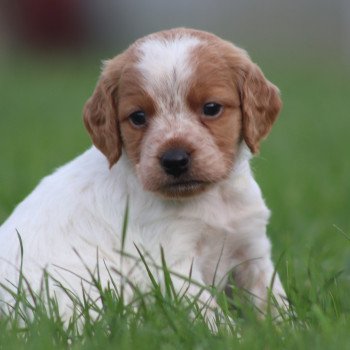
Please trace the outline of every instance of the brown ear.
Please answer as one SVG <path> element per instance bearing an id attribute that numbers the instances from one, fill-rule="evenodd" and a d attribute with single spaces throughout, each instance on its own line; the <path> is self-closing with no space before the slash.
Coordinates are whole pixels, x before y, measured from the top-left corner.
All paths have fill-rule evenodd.
<path id="1" fill-rule="evenodd" d="M 117 162 L 121 154 L 122 146 L 117 115 L 116 101 L 117 95 L 117 91 L 121 73 L 124 65 L 124 60 L 121 54 L 115 58 L 106 62 L 100 78 L 92 95 L 86 103 L 84 108 L 83 115 L 84 122 L 86 127 L 89 132 L 94 144 L 107 158 L 111 166 Z"/>
<path id="2" fill-rule="evenodd" d="M 262 139 L 266 137 L 275 121 L 282 106 L 282 102 L 280 98 L 278 88 L 266 79 L 257 65 L 250 63 L 248 70 L 245 75 L 244 81 L 241 90 L 242 109 L 243 119 L 242 123 L 243 127 L 243 138 L 250 149 L 253 153 L 257 153 L 259 150 L 259 144 Z"/>

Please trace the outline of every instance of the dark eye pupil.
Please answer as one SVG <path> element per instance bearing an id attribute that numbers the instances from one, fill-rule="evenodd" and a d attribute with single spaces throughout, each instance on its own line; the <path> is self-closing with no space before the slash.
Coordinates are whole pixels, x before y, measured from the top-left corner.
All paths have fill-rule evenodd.
<path id="1" fill-rule="evenodd" d="M 203 114 L 207 116 L 215 116 L 221 111 L 222 107 L 221 105 L 217 103 L 211 102 L 212 103 L 208 103 L 203 106 Z"/>
<path id="2" fill-rule="evenodd" d="M 140 111 L 137 111 L 133 113 L 129 116 L 129 118 L 133 124 L 137 126 L 141 126 L 145 124 L 146 122 L 146 117 L 144 112 Z"/>

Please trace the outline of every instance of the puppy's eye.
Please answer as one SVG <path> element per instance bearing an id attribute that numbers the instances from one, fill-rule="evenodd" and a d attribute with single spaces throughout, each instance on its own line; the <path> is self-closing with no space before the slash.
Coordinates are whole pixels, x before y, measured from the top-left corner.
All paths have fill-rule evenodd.
<path id="1" fill-rule="evenodd" d="M 203 109 L 202 111 L 205 116 L 210 117 L 215 117 L 219 115 L 223 108 L 223 106 L 217 103 L 213 102 L 209 102 L 209 103 L 204 104 Z"/>
<path id="2" fill-rule="evenodd" d="M 145 112 L 141 111 L 137 111 L 133 113 L 132 113 L 129 117 L 130 122 L 135 126 L 140 127 L 145 125 L 147 121 Z"/>

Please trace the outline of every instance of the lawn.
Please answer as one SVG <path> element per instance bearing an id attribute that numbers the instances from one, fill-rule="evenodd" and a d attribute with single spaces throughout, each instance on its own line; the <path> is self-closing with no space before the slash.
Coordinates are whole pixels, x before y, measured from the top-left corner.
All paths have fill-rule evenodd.
<path id="1" fill-rule="evenodd" d="M 81 334 L 77 334 L 75 326 L 65 329 L 55 317 L 38 307 L 34 319 L 30 323 L 17 325 L 11 318 L 0 318 L 0 349 L 100 348 L 133 349 L 208 349 L 232 348 L 253 349 L 344 349 L 350 347 L 350 192 L 350 113 L 350 71 L 334 61 L 295 60 L 288 58 L 281 60 L 255 57 L 268 77 L 280 87 L 284 103 L 283 111 L 270 136 L 263 144 L 261 152 L 252 165 L 267 202 L 273 213 L 268 231 L 273 243 L 273 255 L 283 282 L 297 313 L 296 318 L 276 325 L 268 319 L 263 321 L 256 318 L 247 305 L 234 298 L 232 316 L 236 319 L 241 335 L 240 341 L 224 329 L 217 334 L 210 333 L 201 321 L 193 322 L 188 316 L 189 310 L 175 298 L 159 295 L 156 288 L 153 292 L 155 301 L 140 311 L 129 309 L 111 293 L 105 292 L 108 301 L 99 321 L 87 323 Z M 25 59 L 3 62 L 0 68 L 0 223 L 4 221 L 17 203 L 29 193 L 42 177 L 80 153 L 91 144 L 81 121 L 81 109 L 94 87 L 99 71 L 99 61 L 82 58 L 43 59 L 29 56 Z"/>

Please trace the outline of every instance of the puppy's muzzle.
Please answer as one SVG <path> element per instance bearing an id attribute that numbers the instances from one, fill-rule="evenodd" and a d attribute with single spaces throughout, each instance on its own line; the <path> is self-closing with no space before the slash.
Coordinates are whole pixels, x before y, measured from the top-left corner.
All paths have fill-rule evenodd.
<path id="1" fill-rule="evenodd" d="M 175 177 L 179 177 L 188 171 L 190 162 L 190 155 L 186 150 L 178 148 L 173 149 L 169 149 L 162 155 L 160 159 L 160 163 L 162 167 L 167 174 Z"/>

